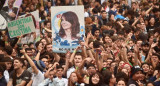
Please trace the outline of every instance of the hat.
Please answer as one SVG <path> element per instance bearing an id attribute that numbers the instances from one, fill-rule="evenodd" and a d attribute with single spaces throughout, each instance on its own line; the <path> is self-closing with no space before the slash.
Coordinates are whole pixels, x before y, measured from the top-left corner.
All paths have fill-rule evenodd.
<path id="1" fill-rule="evenodd" d="M 37 68 L 41 71 L 43 71 L 45 67 L 45 66 L 44 62 L 40 60 L 39 61 L 35 61 L 34 59 L 34 62 Z"/>
<path id="2" fill-rule="evenodd" d="M 131 77 L 136 73 L 139 71 L 142 71 L 143 74 L 143 70 L 144 69 L 140 68 L 140 66 L 133 66 L 131 70 Z"/>

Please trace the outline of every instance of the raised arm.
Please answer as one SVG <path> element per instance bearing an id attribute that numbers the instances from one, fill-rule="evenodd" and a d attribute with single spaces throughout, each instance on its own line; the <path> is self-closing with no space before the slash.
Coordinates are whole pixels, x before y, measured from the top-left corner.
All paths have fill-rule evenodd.
<path id="1" fill-rule="evenodd" d="M 60 61 L 60 57 L 57 53 L 53 53 L 53 55 L 55 58 L 55 62 L 59 62 Z"/>
<path id="2" fill-rule="evenodd" d="M 42 47 L 38 46 L 37 48 L 38 52 L 35 58 L 36 61 L 39 61 L 41 50 L 42 52 Z"/>
<path id="3" fill-rule="evenodd" d="M 45 72 L 44 76 L 45 78 L 49 78 L 49 73 L 52 69 L 56 68 L 56 65 L 60 65 L 58 64 L 60 63 L 56 62 Z"/>
<path id="4" fill-rule="evenodd" d="M 28 61 L 32 69 L 35 74 L 38 74 L 38 70 L 36 66 L 32 60 L 26 53 L 24 49 L 22 50 L 21 51 L 21 52 L 25 57 Z"/>
<path id="5" fill-rule="evenodd" d="M 103 67 L 102 62 L 103 64 L 103 58 L 101 58 L 105 55 L 102 53 L 101 52 L 101 57 L 99 57 L 99 50 L 96 50 L 96 52 L 95 59 L 98 70 L 99 70 L 100 72 Z M 103 52 L 103 51 L 102 50 L 102 52 Z"/>
<path id="6" fill-rule="evenodd" d="M 150 13 L 149 12 L 153 9 L 153 6 L 151 6 L 145 13 L 146 15 Z"/>
<path id="7" fill-rule="evenodd" d="M 83 57 L 82 55 L 83 59 L 88 57 L 87 56 L 87 55 L 85 47 L 85 42 L 80 42 L 82 53 Z"/>
<path id="8" fill-rule="evenodd" d="M 75 49 L 71 55 L 71 57 L 69 61 L 71 63 L 72 63 L 76 53 L 79 47 L 79 46 L 76 48 Z"/>
<path id="9" fill-rule="evenodd" d="M 139 49 L 137 45 L 135 45 L 134 50 L 135 54 L 134 59 L 134 65 L 137 66 L 138 64 L 138 60 L 139 62 L 138 58 L 140 57 L 139 54 Z"/>
<path id="10" fill-rule="evenodd" d="M 52 30 L 48 29 L 49 28 L 44 28 L 46 31 L 52 33 Z"/>
<path id="11" fill-rule="evenodd" d="M 150 59 L 152 55 L 153 48 L 156 46 L 157 46 L 158 43 L 152 43 L 148 54 L 146 59 L 145 62 L 150 62 Z"/>

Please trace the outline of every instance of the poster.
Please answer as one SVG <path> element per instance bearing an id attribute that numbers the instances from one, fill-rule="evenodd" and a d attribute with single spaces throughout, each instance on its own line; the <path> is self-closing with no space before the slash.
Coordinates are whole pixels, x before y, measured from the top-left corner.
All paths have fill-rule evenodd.
<path id="1" fill-rule="evenodd" d="M 36 27 L 35 32 L 36 37 L 34 38 L 35 37 L 31 35 L 33 34 L 28 34 L 24 36 L 23 37 L 21 40 L 22 45 L 23 44 L 26 43 L 27 44 L 31 42 L 36 42 L 40 40 L 40 32 L 39 19 L 39 11 L 38 10 L 31 12 L 28 14 L 24 14 L 26 15 L 19 16 L 19 18 L 23 18 L 27 15 L 32 15 L 35 21 L 36 26 L 35 29 Z"/>
<path id="2" fill-rule="evenodd" d="M 16 18 L 19 10 L 19 8 L 22 2 L 22 0 L 6 0 L 4 6 L 3 5 L 2 10 L 6 12 L 7 14 L 8 12 L 8 15 L 14 19 Z"/>
<path id="3" fill-rule="evenodd" d="M 10 38 L 12 38 L 26 34 L 33 32 L 35 32 L 35 28 L 32 17 L 30 16 L 28 17 L 27 17 L 16 20 L 8 22 L 8 30 Z"/>
<path id="4" fill-rule="evenodd" d="M 78 46 L 79 46 L 79 41 L 84 41 L 85 30 L 84 25 L 84 7 L 82 6 L 54 6 L 56 7 L 51 7 L 51 16 L 52 30 L 52 34 L 53 42 L 52 40 L 53 46 L 53 52 L 60 53 L 64 53 L 68 50 L 72 52 L 73 52 L 74 49 Z"/>

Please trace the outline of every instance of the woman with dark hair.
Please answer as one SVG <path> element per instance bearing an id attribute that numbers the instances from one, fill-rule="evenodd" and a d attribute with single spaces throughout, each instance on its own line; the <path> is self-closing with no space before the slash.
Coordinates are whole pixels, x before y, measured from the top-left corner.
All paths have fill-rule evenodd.
<path id="1" fill-rule="evenodd" d="M 61 20 L 61 24 L 59 34 L 61 38 L 69 40 L 68 39 L 74 40 L 78 38 L 77 35 L 80 31 L 80 26 L 79 21 L 77 15 L 73 12 L 69 11 L 67 12 L 62 14 Z"/>
<path id="2" fill-rule="evenodd" d="M 80 29 L 80 25 L 78 17 L 79 16 L 75 15 L 77 14 L 71 11 L 69 11 L 64 13 L 63 13 L 61 17 L 60 29 L 58 34 L 56 34 L 60 36 L 56 36 L 55 40 L 54 38 L 55 41 L 60 43 L 60 45 L 70 46 L 77 45 L 79 44 L 78 40 L 80 39 L 81 41 L 83 38 L 84 37 L 79 35 Z"/>
<path id="3" fill-rule="evenodd" d="M 89 85 L 85 85 L 88 86 L 103 86 L 103 79 L 101 74 L 97 72 L 96 73 L 90 76 L 89 81 Z"/>
<path id="4" fill-rule="evenodd" d="M 117 81 L 117 85 L 115 86 L 126 86 L 126 82 L 124 78 L 122 78 Z"/>

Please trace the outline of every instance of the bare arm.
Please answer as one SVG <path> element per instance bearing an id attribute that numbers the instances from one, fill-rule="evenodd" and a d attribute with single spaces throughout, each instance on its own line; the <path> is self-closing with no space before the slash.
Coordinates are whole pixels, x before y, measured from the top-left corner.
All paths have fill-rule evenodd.
<path id="1" fill-rule="evenodd" d="M 99 54 L 99 50 L 96 50 L 96 54 L 95 59 L 97 66 L 97 67 L 100 72 L 103 67 L 102 62 L 103 64 L 103 59 L 102 58 L 100 59 L 101 58 L 97 55 Z M 103 56 L 103 55 L 102 54 L 102 56 Z"/>
<path id="2" fill-rule="evenodd" d="M 51 67 L 45 72 L 44 76 L 45 78 L 49 78 L 49 74 L 50 70 L 54 69 L 55 68 L 57 67 L 55 66 L 60 64 L 57 62 L 56 62 L 51 66 L 53 67 Z"/>
<path id="3" fill-rule="evenodd" d="M 152 55 L 153 48 L 156 46 L 157 46 L 158 43 L 152 43 L 148 54 L 146 59 L 145 62 L 149 62 Z"/>
<path id="4" fill-rule="evenodd" d="M 15 86 L 25 86 L 26 82 L 27 81 L 23 81 L 19 84 Z"/>
<path id="5" fill-rule="evenodd" d="M 47 32 L 51 32 L 52 34 L 52 30 L 48 29 L 49 28 L 44 28 Z"/>
<path id="6" fill-rule="evenodd" d="M 136 26 L 134 25 L 138 22 L 139 18 L 135 20 L 132 24 L 132 26 Z"/>
<path id="7" fill-rule="evenodd" d="M 69 61 L 70 57 L 70 53 L 69 50 L 66 54 L 66 58 L 65 67 L 63 73 L 63 75 L 67 76 L 66 75 L 67 71 L 69 67 Z"/>
<path id="8" fill-rule="evenodd" d="M 24 49 L 22 50 L 21 51 L 21 52 L 25 57 L 28 61 L 32 69 L 35 74 L 38 74 L 38 70 L 36 66 L 32 60 L 26 53 Z"/>
<path id="9" fill-rule="evenodd" d="M 145 13 L 146 15 L 150 13 L 149 12 L 153 9 L 153 6 L 151 6 Z"/>
<path id="10" fill-rule="evenodd" d="M 35 58 L 36 61 L 39 61 L 40 55 L 41 50 L 40 52 L 39 50 Z"/>
<path id="11" fill-rule="evenodd" d="M 138 61 L 139 53 L 139 49 L 137 45 L 135 45 L 134 50 L 135 54 L 134 59 L 134 64 L 135 66 L 138 65 Z"/>
<path id="12" fill-rule="evenodd" d="M 55 58 L 55 62 L 59 62 L 60 58 L 60 57 L 57 53 L 53 53 L 53 54 Z"/>
<path id="13" fill-rule="evenodd" d="M 79 47 L 79 46 L 76 48 L 75 49 L 71 55 L 71 57 L 69 61 L 69 63 L 72 63 L 76 53 Z"/>
<path id="14" fill-rule="evenodd" d="M 27 85 L 28 86 L 32 86 L 33 79 L 32 81 L 31 79 Z"/>
<path id="15" fill-rule="evenodd" d="M 37 48 L 38 52 L 35 58 L 36 61 L 39 61 L 41 50 L 42 52 L 42 47 L 38 46 Z"/>
<path id="16" fill-rule="evenodd" d="M 9 79 L 9 83 L 8 81 L 7 86 L 12 86 L 12 84 L 13 80 L 11 79 Z"/>

